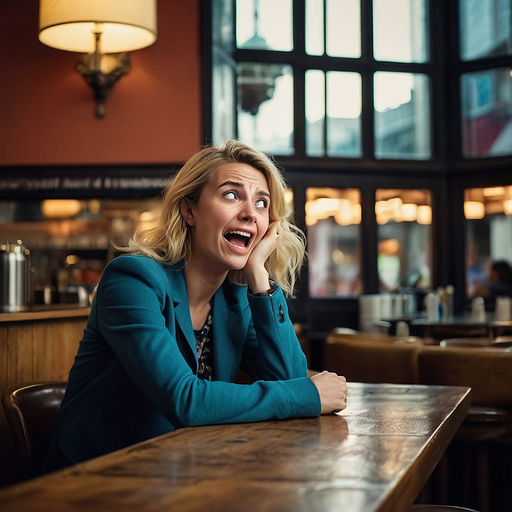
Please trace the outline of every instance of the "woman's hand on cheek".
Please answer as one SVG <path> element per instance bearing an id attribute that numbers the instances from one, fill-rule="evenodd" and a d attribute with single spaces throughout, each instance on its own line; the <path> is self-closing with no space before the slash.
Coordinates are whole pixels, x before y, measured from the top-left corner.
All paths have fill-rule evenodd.
<path id="1" fill-rule="evenodd" d="M 253 247 L 251 253 L 243 270 L 245 274 L 249 286 L 253 292 L 260 293 L 264 292 L 269 289 L 268 274 L 264 265 L 271 253 L 275 250 L 279 243 L 278 222 L 273 222 L 269 227 L 267 231 L 260 241 Z"/>

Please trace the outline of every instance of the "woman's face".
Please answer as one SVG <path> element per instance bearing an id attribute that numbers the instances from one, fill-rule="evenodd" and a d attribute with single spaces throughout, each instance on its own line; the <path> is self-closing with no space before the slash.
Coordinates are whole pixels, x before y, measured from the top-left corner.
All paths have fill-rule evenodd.
<path id="1" fill-rule="evenodd" d="M 243 269 L 252 250 L 265 234 L 269 226 L 270 194 L 265 175 L 248 164 L 232 163 L 219 166 L 212 178 L 203 188 L 197 204 L 182 210 L 182 214 L 192 230 L 192 253 L 191 262 L 200 263 L 202 268 L 214 271 L 226 272 L 232 269 Z"/>

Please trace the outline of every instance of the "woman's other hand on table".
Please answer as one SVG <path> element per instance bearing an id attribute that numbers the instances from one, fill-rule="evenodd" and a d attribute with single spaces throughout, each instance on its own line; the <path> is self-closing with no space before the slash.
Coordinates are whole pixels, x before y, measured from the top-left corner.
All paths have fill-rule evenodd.
<path id="1" fill-rule="evenodd" d="M 345 377 L 339 376 L 335 373 L 326 371 L 310 377 L 316 386 L 320 396 L 321 402 L 321 414 L 329 414 L 339 412 L 343 410 L 347 407 L 347 398 L 348 390 Z"/>

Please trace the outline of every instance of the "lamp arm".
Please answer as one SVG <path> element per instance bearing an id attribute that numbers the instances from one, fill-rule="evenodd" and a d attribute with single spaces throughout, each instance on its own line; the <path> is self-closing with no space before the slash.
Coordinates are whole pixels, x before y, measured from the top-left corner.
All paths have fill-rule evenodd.
<path id="1" fill-rule="evenodd" d="M 114 64 L 108 73 L 104 73 L 101 69 L 101 62 L 107 55 L 101 53 L 100 45 L 101 43 L 101 31 L 95 31 L 95 51 L 90 54 L 86 54 L 77 64 L 76 69 L 82 75 L 93 91 L 94 97 L 96 103 L 95 112 L 96 117 L 102 119 L 105 115 L 105 104 L 111 89 L 118 79 L 130 70 L 130 63 L 129 54 L 125 52 L 114 54 L 108 54 L 109 60 L 113 60 Z"/>

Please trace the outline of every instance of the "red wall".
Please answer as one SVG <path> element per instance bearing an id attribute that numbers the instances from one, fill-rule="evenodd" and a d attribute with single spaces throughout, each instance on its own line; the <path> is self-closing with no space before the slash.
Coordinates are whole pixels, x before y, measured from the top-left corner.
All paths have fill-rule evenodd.
<path id="1" fill-rule="evenodd" d="M 203 142 L 201 134 L 201 100 L 199 34 L 199 1 L 158 0 L 158 39 L 151 47 L 130 53 L 132 69 L 116 83 L 106 104 L 106 115 L 104 119 L 95 118 L 92 91 L 74 68 L 81 54 L 53 49 L 38 41 L 38 0 L 0 0 L 0 167 L 10 165 L 69 164 L 145 164 L 179 162 L 197 150 Z"/>

